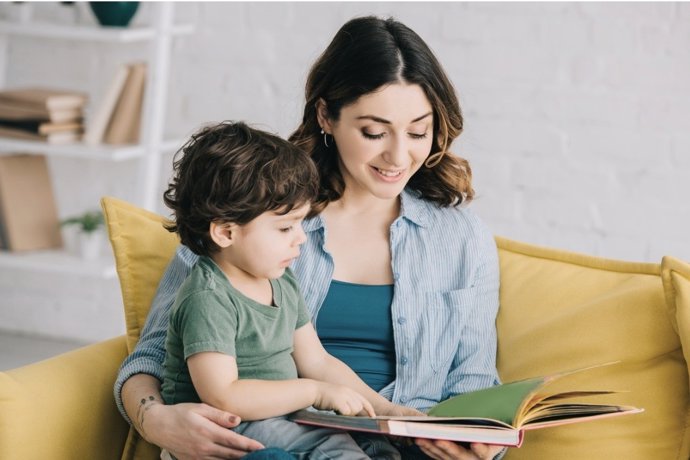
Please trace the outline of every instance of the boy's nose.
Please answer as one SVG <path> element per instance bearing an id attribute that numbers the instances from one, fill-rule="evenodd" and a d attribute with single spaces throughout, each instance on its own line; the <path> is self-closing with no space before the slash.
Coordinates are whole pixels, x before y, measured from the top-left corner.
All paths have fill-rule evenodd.
<path id="1" fill-rule="evenodd" d="M 299 245 L 303 244 L 306 240 L 306 235 L 301 225 L 300 225 L 296 231 L 295 243 L 293 244 L 298 245 Z"/>

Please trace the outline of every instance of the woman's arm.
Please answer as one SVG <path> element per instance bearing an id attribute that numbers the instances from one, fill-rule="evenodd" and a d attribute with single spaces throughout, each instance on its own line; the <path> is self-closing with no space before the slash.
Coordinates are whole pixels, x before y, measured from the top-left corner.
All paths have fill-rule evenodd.
<path id="1" fill-rule="evenodd" d="M 284 415 L 313 405 L 321 409 L 334 410 L 345 415 L 355 415 L 363 411 L 373 416 L 373 409 L 367 400 L 355 391 L 341 385 L 327 383 L 309 379 L 270 380 L 248 379 L 239 380 L 235 357 L 217 352 L 202 352 L 190 356 L 187 362 L 194 387 L 202 400 L 210 405 L 238 414 L 244 421 L 259 420 Z"/>
<path id="2" fill-rule="evenodd" d="M 240 458 L 249 452 L 264 447 L 259 443 L 228 430 L 239 423 L 238 417 L 203 404 L 181 404 L 169 406 L 161 404 L 160 384 L 165 353 L 164 344 L 170 310 L 177 290 L 196 262 L 197 256 L 184 246 L 180 246 L 161 280 L 143 331 L 134 352 L 126 359 L 121 368 L 115 386 L 115 398 L 121 413 L 147 441 L 167 449 L 179 460 L 211 458 Z"/>
<path id="3" fill-rule="evenodd" d="M 295 331 L 293 356 L 300 376 L 325 382 L 335 383 L 349 387 L 365 397 L 371 404 L 378 415 L 422 415 L 419 411 L 392 403 L 369 387 L 354 371 L 341 361 L 326 352 L 321 343 L 310 321 Z"/>
<path id="4" fill-rule="evenodd" d="M 165 405 L 161 402 L 159 390 L 160 384 L 156 378 L 145 374 L 138 374 L 129 379 L 122 388 L 123 400 L 129 413 L 135 414 L 133 425 L 142 436 L 149 442 L 167 449 L 179 460 L 193 459 L 220 458 L 238 459 L 250 452 L 264 448 L 260 443 L 229 430 L 240 423 L 240 418 L 205 404 L 187 404 Z M 128 404 L 136 401 L 134 405 Z"/>

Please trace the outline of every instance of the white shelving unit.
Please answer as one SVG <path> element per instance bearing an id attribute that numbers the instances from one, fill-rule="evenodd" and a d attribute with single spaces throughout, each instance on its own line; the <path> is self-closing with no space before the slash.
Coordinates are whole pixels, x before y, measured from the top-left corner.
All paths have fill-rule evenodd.
<path id="1" fill-rule="evenodd" d="M 127 43 L 154 40 L 157 34 L 156 30 L 150 27 L 112 28 L 96 27 L 85 25 L 74 25 L 66 26 L 47 23 L 26 21 L 17 23 L 6 21 L 0 21 L 0 33 L 17 36 L 47 38 L 54 38 L 76 40 L 83 40 L 95 42 Z M 180 35 L 192 33 L 194 28 L 190 25 L 172 25 L 170 29 L 172 35 Z"/>
<path id="2" fill-rule="evenodd" d="M 152 12 L 153 23 L 149 26 L 121 28 L 81 25 L 61 25 L 31 21 L 31 4 L 23 4 L 21 16 L 17 21 L 0 21 L 0 86 L 4 86 L 4 75 L 7 64 L 6 48 L 8 39 L 19 39 L 23 37 L 123 44 L 142 42 L 149 43 L 148 69 L 141 132 L 143 137 L 140 144 L 123 146 L 99 145 L 94 146 L 81 143 L 58 145 L 0 137 L 0 155 L 12 152 L 34 153 L 54 157 L 68 157 L 115 162 L 134 160 L 139 161 L 139 178 L 138 205 L 153 211 L 156 202 L 161 153 L 174 150 L 181 145 L 181 140 L 164 140 L 163 136 L 172 36 L 193 33 L 194 26 L 186 24 L 173 24 L 174 6 L 172 2 L 159 2 L 147 6 L 156 10 Z M 42 272 L 53 272 L 109 278 L 116 276 L 112 256 L 96 261 L 85 261 L 62 250 L 52 251 L 36 251 L 24 253 L 0 252 L 0 269 L 4 268 Z"/>
<path id="3" fill-rule="evenodd" d="M 31 154 L 42 154 L 47 156 L 80 158 L 85 159 L 110 161 L 114 162 L 142 158 L 147 154 L 147 148 L 143 145 L 119 146 L 113 146 L 105 144 L 93 146 L 80 143 L 72 144 L 63 144 L 53 145 L 38 141 L 30 141 L 6 138 L 0 137 L 0 152 L 19 152 Z M 168 140 L 161 143 L 161 152 L 171 151 L 177 149 L 181 144 L 182 140 Z"/>

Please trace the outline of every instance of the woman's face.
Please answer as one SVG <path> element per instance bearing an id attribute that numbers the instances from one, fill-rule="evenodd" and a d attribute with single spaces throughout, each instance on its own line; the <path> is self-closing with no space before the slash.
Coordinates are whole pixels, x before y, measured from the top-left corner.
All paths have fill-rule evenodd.
<path id="1" fill-rule="evenodd" d="M 433 108 L 420 85 L 401 84 L 397 83 L 382 87 L 380 90 L 364 95 L 352 104 L 343 107 L 338 121 L 326 120 L 322 124 L 326 132 L 333 134 L 340 156 L 340 167 L 345 183 L 345 194 L 370 194 L 382 199 L 396 198 L 402 191 L 414 173 L 418 170 L 429 155 L 432 147 L 433 125 Z"/>

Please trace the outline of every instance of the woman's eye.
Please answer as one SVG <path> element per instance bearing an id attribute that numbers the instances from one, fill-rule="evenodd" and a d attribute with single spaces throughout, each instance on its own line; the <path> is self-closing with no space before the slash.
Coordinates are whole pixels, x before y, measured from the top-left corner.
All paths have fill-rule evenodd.
<path id="1" fill-rule="evenodd" d="M 292 226 L 288 226 L 290 227 L 284 227 L 279 229 L 279 231 L 285 233 L 289 232 L 292 228 Z"/>
<path id="2" fill-rule="evenodd" d="M 425 133 L 408 133 L 409 136 L 414 139 L 423 139 L 427 137 L 427 132 L 423 132 Z"/>
<path id="3" fill-rule="evenodd" d="M 383 132 L 375 134 L 364 131 L 362 131 L 362 133 L 365 138 L 374 140 L 383 138 L 385 134 L 385 132 Z"/>

